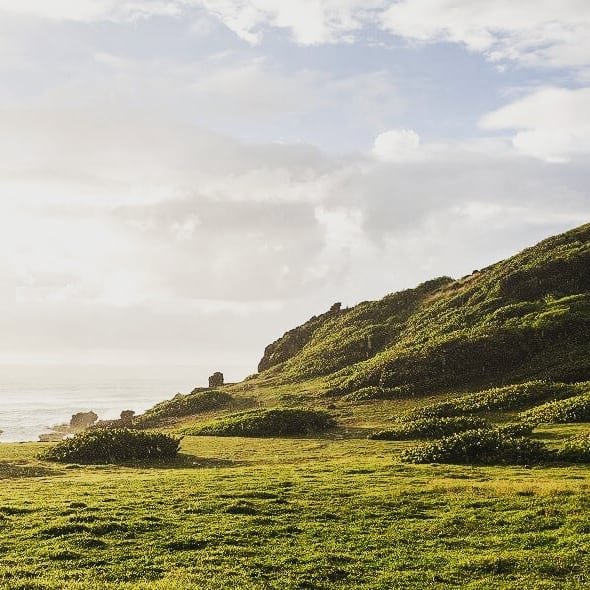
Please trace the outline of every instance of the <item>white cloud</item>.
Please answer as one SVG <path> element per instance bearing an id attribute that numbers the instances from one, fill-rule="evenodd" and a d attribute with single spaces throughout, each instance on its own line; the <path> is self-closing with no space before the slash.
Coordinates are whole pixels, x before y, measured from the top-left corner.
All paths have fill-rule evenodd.
<path id="1" fill-rule="evenodd" d="M 398 129 L 386 131 L 378 135 L 375 140 L 373 148 L 373 155 L 378 159 L 387 162 L 400 162 L 413 160 L 419 155 L 420 142 L 418 134 L 414 130 Z"/>
<path id="2" fill-rule="evenodd" d="M 536 91 L 483 117 L 479 125 L 488 130 L 502 130 L 509 129 L 517 131 L 512 140 L 515 148 L 524 154 L 552 162 L 567 162 L 570 158 L 584 154 L 590 154 L 590 88 L 571 90 L 560 88 L 544 88 Z"/>
<path id="3" fill-rule="evenodd" d="M 271 26 L 290 30 L 293 40 L 303 45 L 315 45 L 350 40 L 353 33 L 363 27 L 376 11 L 386 4 L 385 0 L 299 0 L 295 3 L 282 0 L 200 0 L 203 5 L 239 36 L 250 43 L 258 43 L 265 30 Z"/>
<path id="4" fill-rule="evenodd" d="M 561 0 L 557 2 L 549 0 L 495 0 L 491 2 L 467 0 L 402 0 L 391 5 L 381 18 L 383 26 L 390 32 L 415 41 L 426 42 L 445 41 L 464 44 L 469 50 L 484 53 L 491 61 L 515 60 L 527 65 L 546 67 L 581 67 L 590 65 L 590 4 L 585 0 Z"/>
<path id="5" fill-rule="evenodd" d="M 137 19 L 161 15 L 176 15 L 180 14 L 184 2 L 180 0 L 53 0 L 49 2 L 45 0 L 0 0 L 0 13 L 20 15 L 56 21 L 61 20 L 68 20 L 86 22 L 109 20 L 116 21 L 129 21 Z"/>
<path id="6" fill-rule="evenodd" d="M 530 158 L 514 158 L 506 138 L 434 144 L 401 127 L 398 88 L 386 71 L 340 74 L 315 69 L 277 64 L 282 55 L 260 59 L 260 49 L 244 48 L 244 53 L 225 52 L 228 33 L 203 43 L 203 57 L 196 61 L 185 49 L 203 41 L 189 35 L 160 53 L 159 40 L 140 36 L 153 33 L 153 26 L 130 36 L 123 27 L 95 27 L 86 44 L 85 27 L 18 20 L 28 65 L 6 75 L 0 98 L 0 249 L 11 254 L 0 262 L 0 313 L 9 319 L 0 337 L 0 351 L 163 347 L 171 357 L 179 347 L 201 354 L 226 354 L 236 341 L 254 353 L 282 332 L 340 299 L 349 304 L 414 284 L 435 274 L 456 274 L 491 261 L 588 216 L 588 168 L 579 148 L 587 119 L 582 95 L 567 91 L 555 99 L 491 114 L 483 123 L 491 129 L 514 129 L 523 150 L 522 134 L 556 128 L 572 131 L 581 120 L 579 136 L 542 151 L 541 157 L 573 160 L 559 168 Z M 288 30 L 297 43 L 312 44 L 346 41 L 368 23 L 375 23 L 386 3 L 351 0 L 304 2 L 209 0 L 206 5 L 243 36 L 254 41 L 272 26 Z M 193 8 L 198 1 L 176 2 L 0 2 L 0 12 L 86 22 L 104 20 L 122 21 Z M 566 120 L 542 114 L 551 108 L 576 113 Z M 353 152 L 376 136 L 373 154 Z M 297 140 L 302 137 L 320 146 L 327 137 L 333 153 Z M 364 59 L 338 70 L 359 72 L 365 63 Z M 5 18 L 3 29 L 11 29 L 12 18 Z M 346 131 L 351 144 L 339 141 Z M 183 31 L 183 23 L 166 23 Z M 303 52 L 312 64 L 314 53 Z"/>
<path id="7" fill-rule="evenodd" d="M 590 66 L 590 4 L 585 0 L 562 0 L 558 2 L 547 0 L 495 0 L 491 2 L 474 2 L 470 0 L 303 0 L 294 3 L 281 0 L 55 0 L 51 2 L 40 0 L 0 0 L 0 13 L 54 20 L 70 20 L 83 22 L 104 21 L 124 22 L 164 15 L 191 15 L 199 32 L 212 30 L 206 16 L 200 11 L 204 9 L 249 43 L 256 44 L 269 29 L 275 28 L 288 30 L 293 40 L 302 46 L 351 41 L 365 28 L 378 26 L 395 35 L 414 41 L 431 43 L 440 41 L 463 44 L 471 51 L 483 53 L 492 61 L 516 61 L 527 66 L 583 68 Z"/>

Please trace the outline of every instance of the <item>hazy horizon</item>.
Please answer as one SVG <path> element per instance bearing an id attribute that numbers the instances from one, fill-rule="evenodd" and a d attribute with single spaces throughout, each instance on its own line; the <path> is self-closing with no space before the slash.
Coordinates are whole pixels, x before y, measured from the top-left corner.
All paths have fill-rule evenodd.
<path id="1" fill-rule="evenodd" d="M 347 307 L 443 275 L 460 277 L 590 219 L 590 5 L 579 0 L 540 4 L 531 0 L 478 4 L 465 0 L 303 0 L 295 4 L 276 0 L 61 0 L 54 2 L 0 0 L 0 195 L 0 316 L 0 365 L 199 365 L 240 378 L 255 371 L 267 343 L 339 300 Z"/>

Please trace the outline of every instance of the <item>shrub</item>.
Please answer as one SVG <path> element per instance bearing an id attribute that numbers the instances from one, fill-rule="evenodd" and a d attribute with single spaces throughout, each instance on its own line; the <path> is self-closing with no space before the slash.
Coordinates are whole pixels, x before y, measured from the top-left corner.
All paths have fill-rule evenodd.
<path id="1" fill-rule="evenodd" d="M 503 434 L 510 437 L 521 437 L 530 435 L 534 429 L 536 425 L 531 423 L 522 423 L 510 423 L 499 426 L 497 428 L 498 431 Z"/>
<path id="2" fill-rule="evenodd" d="M 376 386 L 372 386 L 370 387 L 365 387 L 344 396 L 343 399 L 347 401 L 357 402 L 373 400 L 380 400 L 397 399 L 409 397 L 413 395 L 413 389 L 409 386 L 405 386 L 390 388 L 384 388 Z"/>
<path id="3" fill-rule="evenodd" d="M 584 422 L 590 421 L 590 392 L 568 399 L 547 403 L 520 414 L 520 419 L 524 422 L 528 422 L 533 424 L 546 423 L 561 423 Z"/>
<path id="4" fill-rule="evenodd" d="M 524 383 L 497 388 L 463 396 L 453 400 L 431 404 L 410 411 L 404 416 L 410 419 L 456 416 L 466 413 L 473 413 L 485 411 L 517 409 L 533 405 L 542 401 L 563 399 L 574 396 L 589 388 L 589 383 L 571 384 L 557 383 L 545 381 L 532 381 Z"/>
<path id="5" fill-rule="evenodd" d="M 574 436 L 566 440 L 562 448 L 559 450 L 557 455 L 559 459 L 567 462 L 586 463 L 590 463 L 590 434 Z"/>
<path id="6" fill-rule="evenodd" d="M 136 427 L 145 428 L 159 425 L 168 418 L 178 418 L 225 408 L 229 406 L 233 403 L 233 397 L 228 393 L 216 390 L 196 390 L 188 395 L 178 394 L 172 399 L 161 402 L 150 409 L 140 416 L 136 417 L 134 423 Z"/>
<path id="7" fill-rule="evenodd" d="M 117 463 L 132 460 L 137 460 L 173 458 L 178 452 L 181 440 L 162 433 L 137 431 L 125 429 L 96 429 L 82 432 L 55 445 L 41 455 L 41 458 L 52 461 L 71 463 L 88 463 L 92 464 Z"/>
<path id="8" fill-rule="evenodd" d="M 274 409 L 255 410 L 237 414 L 220 419 L 205 425 L 185 429 L 183 433 L 191 435 L 262 437 L 269 436 L 303 435 L 321 432 L 335 426 L 335 419 L 327 412 L 304 409 L 286 409 L 276 408 Z"/>
<path id="9" fill-rule="evenodd" d="M 496 429 L 478 429 L 452 435 L 438 440 L 420 444 L 402 452 L 401 459 L 406 462 L 419 463 L 479 464 L 483 465 L 502 464 L 516 464 L 516 465 L 537 463 L 547 460 L 552 456 L 550 451 L 542 443 L 523 437 L 512 437 L 505 434 Z"/>
<path id="10" fill-rule="evenodd" d="M 456 433 L 471 430 L 479 429 L 488 427 L 488 423 L 484 420 L 480 418 L 472 416 L 464 416 L 460 417 L 432 418 L 427 418 L 399 423 L 393 428 L 368 435 L 370 439 L 385 440 L 406 440 L 422 438 L 429 439 L 436 439 Z"/>

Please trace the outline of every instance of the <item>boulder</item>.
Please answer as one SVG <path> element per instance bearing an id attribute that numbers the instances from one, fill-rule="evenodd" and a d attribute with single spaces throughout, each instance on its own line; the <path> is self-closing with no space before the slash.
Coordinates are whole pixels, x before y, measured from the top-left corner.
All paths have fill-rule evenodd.
<path id="1" fill-rule="evenodd" d="M 219 372 L 216 372 L 208 378 L 209 386 L 209 388 L 219 387 L 224 385 L 224 377 L 223 373 Z"/>
<path id="2" fill-rule="evenodd" d="M 92 411 L 87 412 L 80 412 L 72 415 L 69 425 L 70 430 L 76 431 L 91 427 L 98 419 L 98 415 Z"/>

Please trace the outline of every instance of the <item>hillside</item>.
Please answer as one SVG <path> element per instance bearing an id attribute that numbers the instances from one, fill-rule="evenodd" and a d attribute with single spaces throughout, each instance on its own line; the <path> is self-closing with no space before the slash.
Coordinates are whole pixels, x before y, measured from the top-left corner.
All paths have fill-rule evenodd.
<path id="1" fill-rule="evenodd" d="M 468 588 L 480 589 L 583 588 L 590 579 L 590 470 L 590 272 L 590 224 L 538 244 L 512 258 L 457 281 L 443 278 L 345 310 L 336 304 L 267 347 L 258 373 L 237 384 L 197 389 L 161 402 L 134 420 L 136 430 L 88 431 L 55 446 L 43 443 L 1 445 L 0 477 L 12 485 L 0 486 L 0 573 L 7 589 L 88 590 L 94 589 L 217 590 L 228 588 L 290 590 Z M 170 430 L 183 441 L 153 432 L 153 428 Z M 131 440 L 134 461 L 127 460 Z M 153 459 L 154 445 L 163 458 Z"/>
<path id="2" fill-rule="evenodd" d="M 516 413 L 559 400 L 586 395 L 590 389 L 590 223 L 548 239 L 509 258 L 457 280 L 446 277 L 430 280 L 416 287 L 344 309 L 337 303 L 266 347 L 258 372 L 240 383 L 213 390 L 198 388 L 191 393 L 162 402 L 135 420 L 138 428 L 166 428 L 187 434 L 198 432 L 221 432 L 236 420 L 245 435 L 255 410 L 278 408 L 311 408 L 332 413 L 345 436 L 363 436 L 399 430 L 398 422 L 433 417 L 456 417 L 477 415 L 491 426 L 519 419 Z M 451 413 L 439 413 L 438 405 L 462 398 Z M 461 427 L 452 420 L 450 424 L 434 424 L 433 429 Z M 403 427 L 414 431 L 417 425 L 407 424 Z M 585 404 L 585 397 L 575 403 Z"/>
<path id="3" fill-rule="evenodd" d="M 384 396 L 420 395 L 458 389 L 476 389 L 541 378 L 564 382 L 584 381 L 590 378 L 590 223 L 548 239 L 512 257 L 459 280 L 443 277 L 426 282 L 416 288 L 389 295 L 378 301 L 365 302 L 348 309 L 333 309 L 288 332 L 267 348 L 258 368 L 262 371 L 254 381 L 269 386 L 287 385 L 321 377 L 327 394 L 341 396 L 369 387 L 381 389 Z"/>

